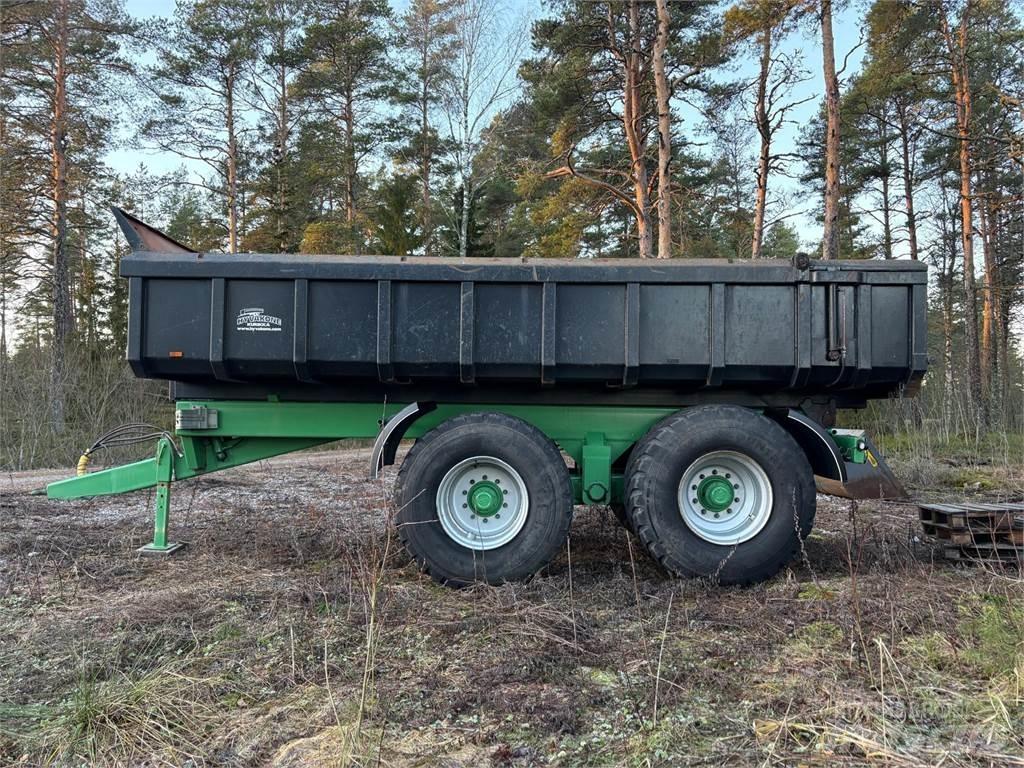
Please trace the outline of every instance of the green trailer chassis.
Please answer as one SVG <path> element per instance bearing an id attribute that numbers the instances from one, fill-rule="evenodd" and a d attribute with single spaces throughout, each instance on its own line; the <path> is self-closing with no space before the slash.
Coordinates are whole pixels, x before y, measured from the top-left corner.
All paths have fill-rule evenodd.
<path id="1" fill-rule="evenodd" d="M 160 438 L 152 458 L 85 474 L 48 485 L 47 494 L 50 499 L 72 499 L 124 493 L 149 488 L 156 488 L 153 541 L 139 550 L 144 553 L 170 553 L 182 546 L 167 538 L 172 483 L 342 439 L 377 439 L 372 477 L 381 463 L 390 463 L 399 438 L 418 438 L 451 417 L 486 410 L 521 418 L 544 432 L 573 460 L 572 481 L 575 504 L 622 504 L 624 460 L 631 447 L 657 422 L 675 411 L 670 407 L 438 404 L 423 408 L 401 404 L 282 402 L 273 399 L 266 401 L 178 401 L 176 405 L 176 433 L 180 446 L 167 437 Z M 814 452 L 807 453 L 815 473 L 832 485 L 824 488 L 819 476 L 819 488 L 826 492 L 863 498 L 904 495 L 879 454 L 877 463 L 869 440 L 862 432 L 825 431 L 805 418 L 780 420 L 789 430 L 813 430 L 829 455 L 817 463 Z M 382 432 L 394 440 L 389 450 L 380 451 Z M 850 493 L 855 479 L 864 486 L 865 495 Z"/>
<path id="2" fill-rule="evenodd" d="M 272 402 L 258 401 L 178 401 L 176 418 L 180 448 L 167 438 L 159 439 L 154 457 L 49 484 L 47 494 L 50 499 L 72 499 L 123 493 L 156 487 L 153 541 L 139 551 L 147 553 L 169 553 L 182 546 L 167 539 L 172 483 L 342 439 L 375 439 L 384 424 L 403 410 L 405 404 Z M 523 419 L 547 434 L 576 463 L 572 476 L 575 501 L 579 504 L 605 504 L 621 502 L 623 481 L 621 472 L 613 472 L 613 466 L 654 423 L 674 411 L 670 408 L 643 407 L 486 405 L 440 404 L 416 418 L 403 433 L 405 438 L 418 438 L 447 419 L 463 414 L 484 410 L 500 412 Z"/>

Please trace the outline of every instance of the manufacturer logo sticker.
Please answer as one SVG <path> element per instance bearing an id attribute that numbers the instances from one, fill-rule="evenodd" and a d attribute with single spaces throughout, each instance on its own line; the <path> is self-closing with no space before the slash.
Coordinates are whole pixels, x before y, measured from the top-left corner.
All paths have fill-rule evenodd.
<path id="1" fill-rule="evenodd" d="M 280 332 L 282 328 L 282 318 L 267 314 L 263 308 L 259 307 L 253 308 L 244 308 L 240 310 L 236 320 L 236 330 L 246 332 Z"/>

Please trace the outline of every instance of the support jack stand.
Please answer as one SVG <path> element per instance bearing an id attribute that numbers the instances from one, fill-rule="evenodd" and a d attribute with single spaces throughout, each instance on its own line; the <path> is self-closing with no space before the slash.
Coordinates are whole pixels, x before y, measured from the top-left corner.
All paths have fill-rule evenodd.
<path id="1" fill-rule="evenodd" d="M 154 534 L 152 542 L 136 550 L 140 555 L 151 556 L 157 555 L 164 556 L 173 554 L 186 546 L 184 542 L 168 542 L 167 533 L 170 499 L 170 488 L 173 472 L 173 462 L 174 448 L 167 439 L 161 439 L 158 445 L 155 459 L 157 475 L 154 521 Z"/>

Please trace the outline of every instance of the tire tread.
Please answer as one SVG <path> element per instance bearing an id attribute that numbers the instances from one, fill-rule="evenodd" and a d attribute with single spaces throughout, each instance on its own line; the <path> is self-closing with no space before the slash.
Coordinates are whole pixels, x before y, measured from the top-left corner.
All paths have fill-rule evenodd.
<path id="1" fill-rule="evenodd" d="M 655 424 L 637 445 L 627 470 L 626 493 L 626 512 L 639 539 L 650 556 L 667 572 L 680 577 L 693 577 L 674 558 L 661 539 L 652 523 L 648 509 L 650 500 L 645 496 L 644 489 L 655 487 L 647 480 L 650 473 L 659 469 L 656 456 L 669 450 L 679 439 L 679 422 L 691 420 L 697 411 L 705 418 L 727 420 L 736 416 L 737 407 L 715 405 L 673 413 Z M 758 570 L 753 570 L 722 583 L 746 586 L 769 579 L 801 551 L 801 536 L 796 536 L 787 550 L 780 551 L 778 557 Z M 815 512 L 813 503 L 806 519 L 801 520 L 800 531 L 810 531 Z M 775 426 L 784 439 L 792 443 L 791 449 L 804 454 L 786 432 L 766 418 L 764 422 Z"/>
<path id="2" fill-rule="evenodd" d="M 421 455 L 428 455 L 435 443 L 451 430 L 466 427 L 480 427 L 486 425 L 506 428 L 534 439 L 549 455 L 549 460 L 564 467 L 562 455 L 552 441 L 536 427 L 523 420 L 503 413 L 487 411 L 459 415 L 447 420 L 416 440 L 403 461 L 396 476 L 396 499 L 399 512 L 410 501 L 405 498 L 409 475 Z M 419 546 L 410 536 L 406 526 L 398 525 L 398 536 L 406 551 L 411 554 L 420 571 L 429 575 L 434 581 L 443 586 L 465 586 L 468 581 L 454 577 L 420 551 Z M 569 514 L 561 517 L 553 539 L 558 541 L 558 548 L 567 539 L 572 520 L 572 487 L 568 471 L 560 473 L 564 479 L 560 502 L 568 507 Z M 528 574 L 517 576 L 516 580 L 528 580 L 545 567 L 551 558 L 546 557 Z M 557 547 L 551 545 L 551 557 L 557 553 Z"/>

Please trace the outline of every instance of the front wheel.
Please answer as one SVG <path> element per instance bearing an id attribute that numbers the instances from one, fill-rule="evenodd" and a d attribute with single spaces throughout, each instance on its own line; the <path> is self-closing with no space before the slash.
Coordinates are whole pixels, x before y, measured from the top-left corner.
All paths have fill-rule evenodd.
<path id="1" fill-rule="evenodd" d="M 565 543 L 572 517 L 572 488 L 566 464 L 554 443 L 533 426 L 517 418 L 497 413 L 474 413 L 452 418 L 429 432 L 414 444 L 404 461 L 397 477 L 398 531 L 402 542 L 421 568 L 442 584 L 460 587 L 478 580 L 494 584 L 527 579 L 548 563 Z"/>
<path id="2" fill-rule="evenodd" d="M 744 584 L 768 579 L 793 558 L 814 523 L 815 491 L 812 471 L 801 448 L 779 425 L 753 410 L 731 406 L 706 406 L 673 414 L 655 425 L 638 444 L 627 468 L 626 487 L 627 511 L 635 531 L 651 555 L 673 574 L 691 577 L 707 577 L 723 584 Z"/>

